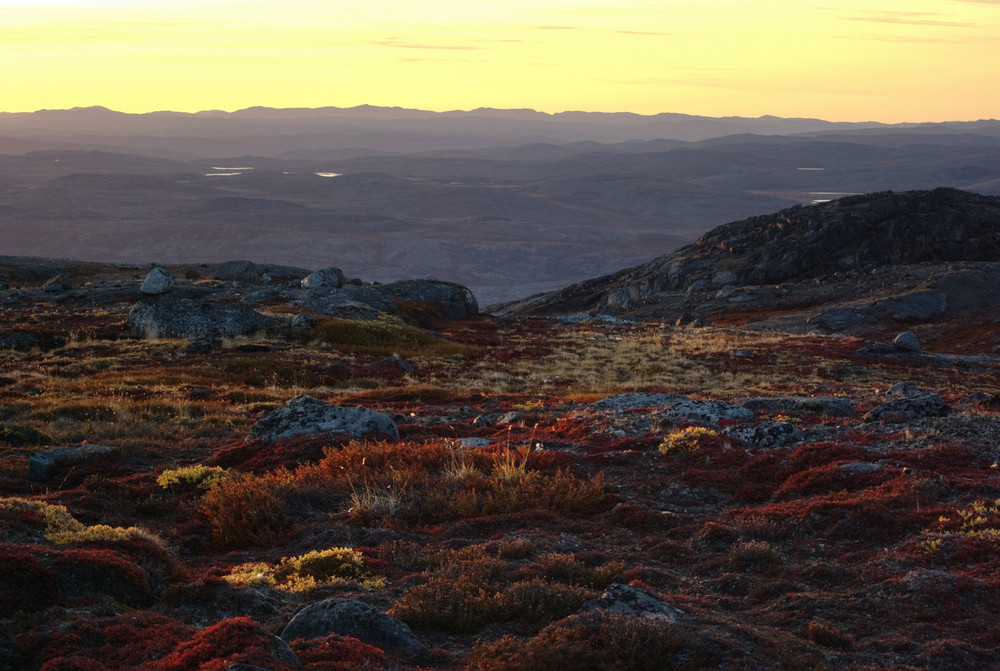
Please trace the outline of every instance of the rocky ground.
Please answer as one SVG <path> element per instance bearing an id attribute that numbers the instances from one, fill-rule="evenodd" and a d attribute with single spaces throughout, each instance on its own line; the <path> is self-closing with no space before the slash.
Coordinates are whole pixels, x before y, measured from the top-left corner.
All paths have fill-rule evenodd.
<path id="1" fill-rule="evenodd" d="M 129 269 L 66 265 L 62 279 L 42 290 L 52 266 L 6 265 L 8 287 L 0 295 L 0 668 L 57 670 L 166 669 L 544 669 L 965 669 L 990 667 L 1000 644 L 997 549 L 1000 534 L 1000 358 L 955 335 L 954 348 L 933 350 L 919 341 L 756 330 L 739 324 L 704 327 L 580 318 L 502 320 L 472 313 L 462 293 L 449 294 L 468 314 L 449 314 L 445 301 L 392 297 L 397 314 L 349 319 L 322 311 L 347 286 L 389 294 L 364 284 L 319 287 L 245 266 L 255 277 L 216 279 L 219 268 Z M 252 311 L 253 330 L 156 334 L 130 328 L 137 306 L 168 299 Z M 331 270 L 314 281 L 345 281 Z"/>

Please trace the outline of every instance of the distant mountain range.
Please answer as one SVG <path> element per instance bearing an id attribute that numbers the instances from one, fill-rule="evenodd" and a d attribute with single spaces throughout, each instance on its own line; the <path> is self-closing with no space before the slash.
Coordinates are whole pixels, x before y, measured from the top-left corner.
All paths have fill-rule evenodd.
<path id="1" fill-rule="evenodd" d="M 250 109 L 232 112 L 126 114 L 99 108 L 0 114 L 0 227 L 4 253 L 129 263 L 219 261 L 236 258 L 309 267 L 340 266 L 350 275 L 386 280 L 431 275 L 470 286 L 484 305 L 512 300 L 638 264 L 692 241 L 713 226 L 788 207 L 873 191 L 954 187 L 982 194 L 1000 194 L 1000 121 L 929 124 L 832 123 L 814 119 L 730 118 L 569 112 L 549 115 L 528 110 L 480 110 L 440 113 L 392 108 L 361 107 L 348 109 Z"/>

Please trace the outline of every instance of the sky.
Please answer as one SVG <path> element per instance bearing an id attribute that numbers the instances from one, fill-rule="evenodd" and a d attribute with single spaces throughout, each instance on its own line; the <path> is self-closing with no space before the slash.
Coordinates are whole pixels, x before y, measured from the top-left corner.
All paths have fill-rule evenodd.
<path id="1" fill-rule="evenodd" d="M 766 0 L 643 1 L 639 0 L 103 0 L 0 0 L 0 111 L 19 112 L 98 105 L 125 112 L 227 110 L 251 107 L 395 106 L 440 111 L 483 107 L 529 108 L 552 113 L 569 110 L 733 116 L 815 117 L 835 121 L 916 122 L 1000 118 L 1000 0 Z"/>

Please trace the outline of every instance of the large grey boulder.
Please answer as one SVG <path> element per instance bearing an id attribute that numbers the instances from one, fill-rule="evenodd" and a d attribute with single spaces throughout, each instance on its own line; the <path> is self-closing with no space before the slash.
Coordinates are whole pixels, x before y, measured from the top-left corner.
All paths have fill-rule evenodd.
<path id="1" fill-rule="evenodd" d="M 893 341 L 893 345 L 902 350 L 912 352 L 920 351 L 921 343 L 919 338 L 915 333 L 908 331 L 897 334 Z"/>
<path id="2" fill-rule="evenodd" d="M 141 293 L 145 295 L 158 295 L 166 293 L 174 287 L 175 283 L 174 279 L 166 270 L 161 267 L 154 267 L 147 275 L 143 281 L 140 288 Z"/>
<path id="3" fill-rule="evenodd" d="M 321 638 L 334 634 L 356 638 L 361 641 L 387 651 L 409 654 L 415 654 L 421 650 L 420 642 L 405 623 L 384 613 L 369 605 L 356 599 L 343 598 L 325 600 L 307 607 L 301 611 L 289 622 L 279 636 L 288 643 L 300 639 L 312 639 Z"/>
<path id="4" fill-rule="evenodd" d="M 246 306 L 172 297 L 167 295 L 142 300 L 133 306 L 126 319 L 132 337 L 148 339 L 165 338 L 217 338 L 251 334 L 277 324 L 277 320 L 260 314 Z"/>
<path id="5" fill-rule="evenodd" d="M 83 445 L 54 448 L 30 455 L 26 477 L 29 481 L 42 483 L 46 481 L 65 468 L 82 464 L 92 459 L 110 454 L 115 448 L 109 446 L 90 444 Z"/>
<path id="6" fill-rule="evenodd" d="M 279 408 L 269 413 L 255 423 L 248 437 L 270 443 L 300 435 L 346 434 L 356 438 L 373 433 L 381 433 L 397 439 L 399 435 L 397 425 L 391 418 L 381 413 L 366 408 L 334 406 L 307 395 L 300 395 Z"/>
<path id="7" fill-rule="evenodd" d="M 626 393 L 607 397 L 596 402 L 591 405 L 592 409 L 616 411 L 616 412 L 649 408 L 659 408 L 665 406 L 673 400 L 687 398 L 676 395 L 649 393 Z"/>
<path id="8" fill-rule="evenodd" d="M 458 284 L 434 280 L 405 280 L 387 284 L 381 287 L 386 294 L 399 301 L 426 304 L 437 313 L 438 318 L 448 320 L 456 320 L 479 313 L 479 305 L 472 292 L 467 288 Z"/>
<path id="9" fill-rule="evenodd" d="M 338 288 L 343 287 L 345 283 L 345 275 L 341 269 L 333 267 L 328 267 L 316 271 L 310 274 L 301 280 L 301 287 L 307 289 Z"/>
<path id="10" fill-rule="evenodd" d="M 347 285 L 340 288 L 325 287 L 309 290 L 304 297 L 294 301 L 295 305 L 303 307 L 316 314 L 350 319 L 369 320 L 378 318 L 380 314 L 397 314 L 398 308 L 394 299 L 379 286 L 365 286 Z"/>

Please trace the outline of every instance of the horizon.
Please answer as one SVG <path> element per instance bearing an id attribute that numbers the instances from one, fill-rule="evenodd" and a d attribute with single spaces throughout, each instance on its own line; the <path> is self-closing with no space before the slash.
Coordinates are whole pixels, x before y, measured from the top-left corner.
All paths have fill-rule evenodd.
<path id="1" fill-rule="evenodd" d="M 477 112 L 527 112 L 551 117 L 576 114 L 612 115 L 627 115 L 651 118 L 662 116 L 674 116 L 720 120 L 733 119 L 755 120 L 770 118 L 791 121 L 817 121 L 829 123 L 864 124 L 875 124 L 883 126 L 902 126 L 932 124 L 959 124 L 1000 121 L 1000 116 L 962 119 L 956 118 L 937 121 L 915 120 L 889 122 L 876 119 L 836 120 L 821 117 L 781 116 L 776 114 L 711 116 L 671 111 L 665 111 L 645 113 L 626 110 L 610 111 L 573 109 L 554 111 L 541 110 L 528 107 L 495 107 L 483 106 L 462 108 L 432 109 L 392 105 L 376 105 L 363 103 L 350 106 L 326 105 L 307 107 L 298 106 L 280 107 L 265 105 L 255 105 L 230 109 L 208 108 L 190 111 L 173 109 L 151 109 L 143 111 L 127 111 L 98 104 L 59 108 L 44 108 L 22 111 L 0 110 L 0 115 L 26 115 L 50 112 L 67 112 L 100 110 L 115 114 L 138 116 L 162 114 L 196 115 L 219 114 L 232 115 L 253 110 L 269 110 L 286 112 L 299 111 L 308 111 L 312 112 L 326 110 L 351 111 L 367 108 L 377 110 L 389 110 L 438 114 L 469 114 Z"/>
<path id="2" fill-rule="evenodd" d="M 569 111 L 755 118 L 763 116 L 828 120 L 832 122 L 925 123 L 993 119 L 1000 108 L 1000 58 L 991 57 L 1000 23 L 1000 3 L 983 0 L 894 0 L 875 7 L 855 1 L 838 7 L 802 7 L 789 0 L 763 6 L 744 0 L 661 4 L 629 0 L 610 9 L 595 0 L 553 0 L 540 7 L 525 0 L 510 0 L 502 5 L 451 0 L 423 0 L 400 7 L 388 0 L 278 3 L 273 0 L 220 0 L 209 5 L 191 0 L 149 0 L 140 4 L 118 0 L 0 0 L 4 23 L 0 45 L 0 75 L 5 83 L 4 112 L 15 113 L 99 106 L 126 113 L 232 111 L 250 108 L 396 107 L 434 112 L 532 109 L 549 115 Z"/>

